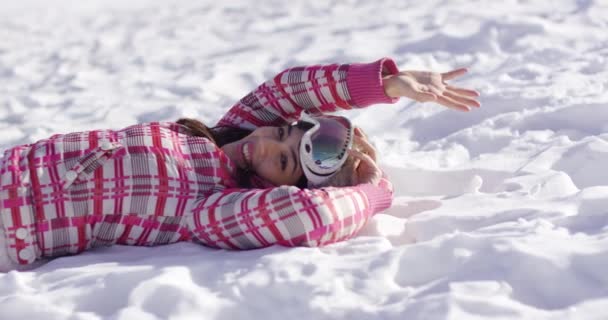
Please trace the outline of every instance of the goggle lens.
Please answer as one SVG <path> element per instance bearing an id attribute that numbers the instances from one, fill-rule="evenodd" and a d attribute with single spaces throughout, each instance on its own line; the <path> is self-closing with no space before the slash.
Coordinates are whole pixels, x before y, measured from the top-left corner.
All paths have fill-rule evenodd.
<path id="1" fill-rule="evenodd" d="M 320 124 L 319 129 L 311 135 L 311 143 L 310 150 L 306 145 L 306 152 L 312 151 L 312 158 L 316 166 L 325 169 L 331 169 L 341 164 L 342 158 L 346 156 L 346 153 L 349 146 L 351 130 L 351 123 L 344 118 L 315 118 Z"/>

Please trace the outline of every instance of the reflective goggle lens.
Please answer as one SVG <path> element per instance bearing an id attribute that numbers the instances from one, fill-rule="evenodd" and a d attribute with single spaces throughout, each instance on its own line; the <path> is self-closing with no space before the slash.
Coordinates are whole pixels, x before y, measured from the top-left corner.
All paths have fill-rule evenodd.
<path id="1" fill-rule="evenodd" d="M 351 128 L 351 124 L 347 119 L 340 117 L 335 117 L 331 118 L 315 118 L 320 124 L 319 129 L 311 135 L 312 151 L 312 159 L 319 168 L 327 169 L 334 168 L 341 165 L 342 159 L 346 154 L 350 142 Z"/>

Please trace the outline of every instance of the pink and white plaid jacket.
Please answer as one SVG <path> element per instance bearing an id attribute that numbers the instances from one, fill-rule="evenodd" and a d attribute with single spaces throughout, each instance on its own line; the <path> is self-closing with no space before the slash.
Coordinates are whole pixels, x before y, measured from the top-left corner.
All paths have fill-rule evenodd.
<path id="1" fill-rule="evenodd" d="M 355 235 L 372 215 L 390 206 L 392 195 L 392 186 L 386 179 L 378 186 L 367 184 L 340 188 L 302 189 L 292 186 L 281 186 L 262 189 L 241 189 L 234 180 L 235 165 L 217 146 L 206 138 L 189 136 L 181 125 L 170 122 L 153 122 L 135 125 L 119 130 L 97 130 L 56 135 L 37 142 L 8 149 L 0 161 L 0 218 L 3 222 L 10 259 L 20 264 L 28 264 L 40 258 L 74 254 L 94 247 L 118 244 L 150 246 L 185 241 L 194 241 L 207 246 L 231 249 L 250 249 L 278 244 L 290 246 L 318 246 L 346 239 Z M 385 58 L 373 63 L 299 67 L 286 70 L 260 86 L 233 106 L 218 124 L 253 129 L 262 126 L 279 126 L 296 120 L 302 110 L 314 114 L 396 101 L 385 96 L 381 78 L 383 74 L 396 73 L 397 68 L 392 60 Z"/>

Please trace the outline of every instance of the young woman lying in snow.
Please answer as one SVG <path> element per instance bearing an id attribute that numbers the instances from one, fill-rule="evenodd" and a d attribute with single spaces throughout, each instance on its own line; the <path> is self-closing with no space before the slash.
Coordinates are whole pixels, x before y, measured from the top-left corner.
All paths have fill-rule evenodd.
<path id="1" fill-rule="evenodd" d="M 447 85 L 446 81 L 467 73 L 464 68 L 444 73 L 399 71 L 392 59 L 385 58 L 372 63 L 296 67 L 281 72 L 235 104 L 214 128 L 208 128 L 194 119 L 181 119 L 176 122 L 155 122 L 135 125 L 119 130 L 97 130 L 56 135 L 38 142 L 7 149 L 0 161 L 0 271 L 22 269 L 40 259 L 78 253 L 88 249 L 115 244 L 152 246 L 190 240 L 211 247 L 231 249 L 251 249 L 278 244 L 290 246 L 320 246 L 353 237 L 372 215 L 389 207 L 392 199 L 392 186 L 375 163 L 376 152 L 359 129 L 355 129 L 347 118 L 323 115 L 338 109 L 362 108 L 377 103 L 395 103 L 401 96 L 423 102 L 432 101 L 464 112 L 479 106 L 477 91 Z"/>

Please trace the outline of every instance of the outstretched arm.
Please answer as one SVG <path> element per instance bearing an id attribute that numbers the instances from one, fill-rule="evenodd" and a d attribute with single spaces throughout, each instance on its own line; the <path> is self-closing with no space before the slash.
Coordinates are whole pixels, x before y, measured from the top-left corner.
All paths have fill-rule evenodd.
<path id="1" fill-rule="evenodd" d="M 219 121 L 218 125 L 253 129 L 263 126 L 280 126 L 297 120 L 301 112 L 305 110 L 310 114 L 316 115 L 342 109 L 361 108 L 378 103 L 395 103 L 399 98 L 391 98 L 386 95 L 383 84 L 383 77 L 398 74 L 398 69 L 393 60 L 388 58 L 384 58 L 372 63 L 319 65 L 292 68 L 285 70 L 266 82 L 244 97 L 228 111 L 226 115 Z"/>
<path id="2" fill-rule="evenodd" d="M 392 200 L 392 186 L 385 178 L 376 184 L 367 183 L 352 187 L 311 189 L 301 189 L 291 186 L 284 186 L 266 189 L 234 189 L 214 194 L 202 200 L 195 207 L 188 223 L 194 240 L 208 246 L 230 249 L 249 249 L 269 246 L 275 244 L 290 246 L 319 246 L 347 239 L 355 235 L 365 224 L 372 215 L 389 207 Z"/>

